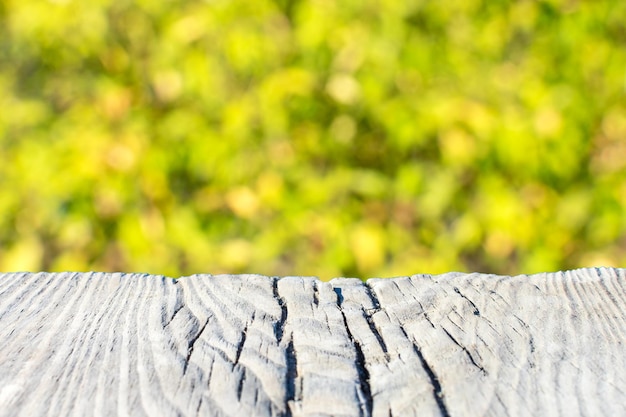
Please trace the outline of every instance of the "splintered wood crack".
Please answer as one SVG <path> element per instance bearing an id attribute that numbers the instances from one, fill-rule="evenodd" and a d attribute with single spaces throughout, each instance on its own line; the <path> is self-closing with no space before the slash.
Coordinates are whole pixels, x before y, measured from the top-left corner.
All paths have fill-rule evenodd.
<path id="1" fill-rule="evenodd" d="M 367 322 L 371 332 L 376 338 L 381 348 L 388 358 L 388 350 L 383 338 L 375 324 L 371 314 L 381 310 L 381 307 L 375 293 L 372 289 L 368 283 L 364 283 L 365 290 L 374 307 L 374 312 L 369 312 L 363 309 L 363 314 Z"/>
<path id="2" fill-rule="evenodd" d="M 203 325 L 200 329 L 198 333 L 189 341 L 188 350 L 183 369 L 183 375 L 185 375 L 189 365 L 191 357 L 193 353 L 196 341 L 199 339 L 206 328 L 209 321 L 210 317 L 207 317 L 207 318 Z"/>
<path id="3" fill-rule="evenodd" d="M 284 330 L 287 318 L 287 307 L 284 299 L 280 295 L 278 289 L 278 278 L 274 277 L 273 280 L 273 293 L 274 299 L 278 302 L 281 309 L 281 317 L 279 321 L 275 323 L 274 327 L 274 331 L 277 342 L 280 344 L 282 341 Z"/>
<path id="4" fill-rule="evenodd" d="M 472 300 L 471 300 L 462 293 L 461 292 L 458 287 L 454 287 L 454 291 L 458 294 L 464 299 L 470 303 L 474 310 L 473 314 L 477 316 L 480 316 L 480 312 L 479 310 Z"/>
<path id="5" fill-rule="evenodd" d="M 319 305 L 319 291 L 318 287 L 317 282 L 314 282 L 313 285 L 313 303 L 315 307 L 318 307 Z"/>
<path id="6" fill-rule="evenodd" d="M 246 379 L 246 369 L 244 368 L 242 368 L 241 377 L 238 384 L 237 391 L 236 396 L 237 394 L 237 400 L 240 401 L 241 399 L 242 394 L 243 390 L 243 386 Z"/>
<path id="7" fill-rule="evenodd" d="M 247 323 L 242 333 L 242 336 L 240 341 L 237 347 L 236 355 L 235 356 L 234 365 L 238 365 L 240 357 L 246 340 L 247 334 L 248 326 Z"/>
<path id="8" fill-rule="evenodd" d="M 285 357 L 287 369 L 286 372 L 287 380 L 286 395 L 287 405 L 288 403 L 286 416 L 291 417 L 291 409 L 288 402 L 296 400 L 296 380 L 298 379 L 297 364 L 297 359 L 293 343 L 292 337 L 289 342 L 285 351 Z"/>
<path id="9" fill-rule="evenodd" d="M 298 379 L 297 362 L 297 358 L 293 342 L 293 334 L 290 334 L 288 343 L 285 349 L 286 377 L 286 396 L 285 394 L 286 406 L 285 417 L 292 417 L 292 413 L 290 403 L 296 400 L 296 380 Z M 288 313 L 287 305 L 283 297 L 281 297 L 278 288 L 278 282 L 279 278 L 275 277 L 273 279 L 272 286 L 274 299 L 278 302 L 281 309 L 281 315 L 280 319 L 274 326 L 274 332 L 278 345 L 282 344 Z"/>
<path id="10" fill-rule="evenodd" d="M 184 306 L 184 304 L 179 299 L 180 303 L 176 308 L 171 317 L 164 325 L 163 327 L 165 328 L 169 326 L 176 316 L 182 309 Z"/>
<path id="11" fill-rule="evenodd" d="M 342 307 L 343 299 L 341 288 L 335 288 L 334 290 L 337 295 L 337 304 L 341 313 L 346 331 L 349 338 L 355 349 L 356 358 L 355 365 L 359 379 L 359 383 L 361 394 L 359 397 L 361 413 L 361 417 L 369 417 L 372 415 L 373 401 L 370 384 L 370 375 L 366 365 L 365 355 L 359 342 L 354 338 L 348 325 L 346 317 Z M 381 337 L 380 339 L 381 347 L 386 352 L 386 348 Z M 377 330 L 374 334 L 378 334 Z M 380 334 L 376 337 L 379 338 Z"/>
<path id="12" fill-rule="evenodd" d="M 487 375 L 487 371 L 484 368 L 484 367 L 478 364 L 471 353 L 471 352 L 468 351 L 466 347 L 462 345 L 444 328 L 442 328 L 443 330 L 446 334 L 456 345 L 462 349 L 472 364 L 474 366 L 480 370 L 484 375 Z"/>
<path id="13" fill-rule="evenodd" d="M 433 387 L 433 395 L 442 417 L 450 417 L 450 415 L 444 400 L 444 396 L 442 388 L 438 378 L 436 374 L 426 360 L 418 345 L 410 338 L 403 327 L 404 326 L 398 326 L 403 334 L 412 344 L 413 350 L 419 358 L 422 367 L 428 376 L 431 384 Z"/>

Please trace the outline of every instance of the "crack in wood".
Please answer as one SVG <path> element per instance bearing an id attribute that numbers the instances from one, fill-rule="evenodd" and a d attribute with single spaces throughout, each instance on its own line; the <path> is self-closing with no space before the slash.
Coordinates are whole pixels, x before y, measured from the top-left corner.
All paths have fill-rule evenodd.
<path id="1" fill-rule="evenodd" d="M 317 283 L 317 281 L 313 281 L 313 303 L 315 307 L 318 307 L 319 305 L 319 291 Z"/>
<path id="2" fill-rule="evenodd" d="M 385 342 L 374 321 L 372 315 L 371 311 L 367 310 L 363 307 L 363 315 L 367 322 L 371 332 L 376 338 L 378 343 L 385 354 L 385 356 L 388 360 L 388 349 Z M 374 313 L 381 310 L 381 307 L 376 295 L 370 285 L 366 282 L 364 283 L 365 291 L 372 303 L 374 307 Z"/>
<path id="3" fill-rule="evenodd" d="M 450 415 L 444 400 L 444 396 L 442 388 L 438 378 L 436 374 L 426 360 L 418 345 L 408 335 L 401 324 L 399 327 L 404 336 L 411 342 L 414 352 L 418 357 L 423 368 L 429 378 L 430 382 L 433 387 L 433 396 L 436 402 L 442 417 L 450 417 Z"/>
<path id="4" fill-rule="evenodd" d="M 531 357 L 528 362 L 530 368 L 535 368 L 535 363 L 532 358 L 536 349 L 534 338 L 530 330 L 530 326 L 516 314 L 512 316 L 515 317 L 522 326 L 523 326 L 527 333 L 528 337 L 528 343 L 530 355 L 529 356 Z M 512 329 L 519 334 L 515 328 Z"/>
<path id="5" fill-rule="evenodd" d="M 290 338 L 289 342 L 285 350 L 287 386 L 286 387 L 286 401 L 287 405 L 286 416 L 291 417 L 292 413 L 290 403 L 294 401 L 300 401 L 301 391 L 300 389 L 300 395 L 296 395 L 296 380 L 298 379 L 297 362 L 297 358 L 293 343 L 293 338 Z"/>
<path id="6" fill-rule="evenodd" d="M 344 299 L 342 293 L 341 288 L 334 288 L 334 290 L 337 295 L 337 305 L 342 316 L 345 329 L 350 340 L 355 349 L 356 358 L 355 365 L 359 379 L 360 395 L 358 395 L 360 404 L 360 417 L 372 417 L 373 401 L 370 384 L 370 375 L 366 365 L 365 355 L 359 342 L 354 337 L 348 325 L 347 320 L 342 305 Z M 380 342 L 382 342 L 381 346 L 386 354 L 386 349 L 381 337 Z"/>
<path id="7" fill-rule="evenodd" d="M 169 326 L 179 312 L 184 308 L 184 304 L 181 298 L 183 297 L 178 297 L 177 304 L 176 308 L 171 317 L 164 325 L 163 328 L 165 328 Z"/>
<path id="8" fill-rule="evenodd" d="M 242 336 L 240 341 L 237 347 L 236 355 L 235 356 L 234 365 L 238 365 L 239 361 L 246 339 L 247 335 L 248 325 L 246 324 L 242 333 Z"/>
<path id="9" fill-rule="evenodd" d="M 206 377 L 207 383 L 207 390 L 210 386 L 213 375 L 215 361 L 213 360 L 210 361 L 209 369 L 206 375 L 207 375 L 207 379 Z"/>
<path id="10" fill-rule="evenodd" d="M 337 299 L 337 304 L 340 310 L 342 310 L 342 304 L 344 300 L 343 294 L 341 288 L 333 288 L 334 293 L 335 292 Z"/>
<path id="11" fill-rule="evenodd" d="M 480 370 L 483 374 L 483 375 L 487 375 L 488 374 L 486 370 L 485 370 L 483 366 L 479 365 L 467 348 L 459 343 L 446 329 L 442 327 L 443 330 L 446 334 L 457 346 L 461 348 L 468 358 L 472 364 L 474 366 Z"/>
<path id="12" fill-rule="evenodd" d="M 373 320 L 373 317 L 364 310 L 362 310 L 364 318 L 365 318 L 369 328 L 372 333 L 375 337 L 380 347 L 385 354 L 388 361 L 389 358 L 388 349 L 384 340 L 376 325 Z"/>
<path id="13" fill-rule="evenodd" d="M 435 324 L 433 323 L 428 314 L 425 310 L 424 312 L 424 316 L 426 320 L 431 326 L 433 329 L 436 328 Z"/>
<path id="14" fill-rule="evenodd" d="M 373 305 L 375 310 L 380 310 L 381 306 L 375 291 L 367 281 L 363 283 L 366 293 L 371 301 Z"/>
<path id="15" fill-rule="evenodd" d="M 203 398 L 201 395 L 200 398 L 198 402 L 198 404 L 196 408 L 196 414 L 195 412 L 196 417 L 199 416 L 200 409 L 203 402 Z"/>
<path id="16" fill-rule="evenodd" d="M 296 398 L 296 380 L 298 379 L 297 362 L 297 358 L 293 342 L 293 334 L 289 334 L 289 341 L 285 349 L 286 379 L 286 393 L 285 397 L 286 403 L 285 417 L 292 417 L 292 411 L 291 406 L 294 401 L 300 401 L 302 398 Z M 280 319 L 274 326 L 274 331 L 277 342 L 280 346 L 283 340 L 285 328 L 288 316 L 288 311 L 286 302 L 279 292 L 278 287 L 278 277 L 272 277 L 273 293 L 274 299 L 278 302 L 281 309 L 281 315 Z"/>
<path id="17" fill-rule="evenodd" d="M 509 415 L 507 404 L 503 401 L 498 393 L 495 393 L 495 397 L 498 402 L 502 407 L 502 408 L 506 414 L 506 416 L 510 416 L 510 413 Z M 527 410 L 530 411 L 532 410 Z"/>
<path id="18" fill-rule="evenodd" d="M 237 393 L 236 393 L 238 402 L 239 401 L 241 401 L 241 397 L 243 389 L 243 386 L 246 379 L 246 369 L 244 368 L 242 368 L 241 379 L 240 377 L 239 382 L 237 388 Z"/>
<path id="19" fill-rule="evenodd" d="M 284 327 L 286 323 L 287 317 L 287 309 L 285 301 L 280 295 L 278 289 L 278 282 L 279 278 L 273 276 L 273 294 L 274 298 L 278 303 L 281 309 L 281 316 L 278 322 L 275 323 L 274 327 L 274 331 L 276 339 L 279 344 L 282 342 L 284 331 Z"/>
<path id="20" fill-rule="evenodd" d="M 454 291 L 471 304 L 471 305 L 474 309 L 473 315 L 480 316 L 480 312 L 476 305 L 475 305 L 473 301 L 472 301 L 462 293 L 461 292 L 458 287 L 453 287 Z"/>
<path id="21" fill-rule="evenodd" d="M 206 320 L 202 327 L 201 327 L 199 331 L 194 337 L 190 339 L 188 346 L 188 350 L 187 354 L 183 368 L 183 375 L 185 375 L 187 371 L 190 360 L 193 353 L 196 341 L 200 338 L 206 328 L 210 318 L 210 315 Z"/>

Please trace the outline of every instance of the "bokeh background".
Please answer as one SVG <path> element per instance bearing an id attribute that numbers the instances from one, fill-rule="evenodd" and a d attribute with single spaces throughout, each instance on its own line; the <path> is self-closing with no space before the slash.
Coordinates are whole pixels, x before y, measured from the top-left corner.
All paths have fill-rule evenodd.
<path id="1" fill-rule="evenodd" d="M 626 2 L 610 0 L 422 1 L 376 0 L 179 0 L 0 0 L 0 270 L 85 270 L 149 272 L 177 276 L 194 273 L 251 272 L 272 275 L 358 276 L 362 278 L 458 270 L 513 274 L 600 265 L 624 266 L 626 247 Z"/>

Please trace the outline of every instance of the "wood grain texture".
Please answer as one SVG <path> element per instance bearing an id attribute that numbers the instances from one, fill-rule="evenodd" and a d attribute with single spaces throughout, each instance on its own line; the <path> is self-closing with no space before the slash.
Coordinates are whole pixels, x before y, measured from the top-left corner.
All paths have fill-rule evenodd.
<path id="1" fill-rule="evenodd" d="M 0 416 L 455 416 L 626 416 L 626 270 L 601 268 L 513 277 L 454 273 L 362 281 L 342 278 L 327 282 L 305 277 L 272 278 L 255 275 L 220 276 L 198 275 L 175 280 L 159 276 L 132 274 L 78 273 L 0 274 Z"/>

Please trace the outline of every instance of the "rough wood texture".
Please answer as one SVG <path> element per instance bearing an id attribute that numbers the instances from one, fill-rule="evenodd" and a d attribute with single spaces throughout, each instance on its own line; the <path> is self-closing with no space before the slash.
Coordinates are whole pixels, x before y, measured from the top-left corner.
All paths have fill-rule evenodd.
<path id="1" fill-rule="evenodd" d="M 0 416 L 77 416 L 104 415 L 189 416 L 531 416 L 626 416 L 626 298 L 624 269 L 585 269 L 570 272 L 511 277 L 453 273 L 436 276 L 421 275 L 383 280 L 336 279 L 328 283 L 305 277 L 269 278 L 255 275 L 223 276 L 198 275 L 177 280 L 150 275 L 89 273 L 35 274 L 20 273 L 0 275 Z"/>

